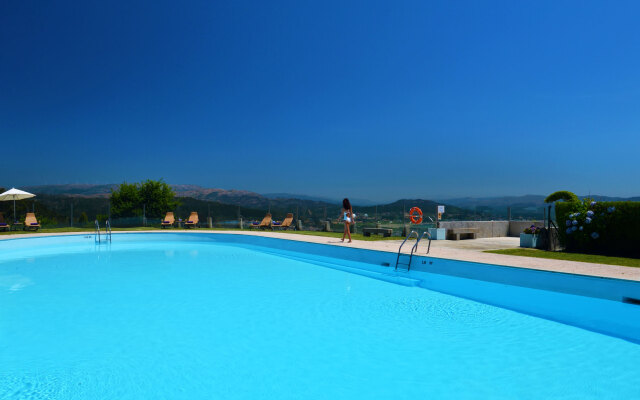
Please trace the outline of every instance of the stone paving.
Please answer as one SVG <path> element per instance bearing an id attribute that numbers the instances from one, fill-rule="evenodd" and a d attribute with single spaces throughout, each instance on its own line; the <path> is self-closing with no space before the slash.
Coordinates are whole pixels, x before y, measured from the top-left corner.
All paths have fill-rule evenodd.
<path id="1" fill-rule="evenodd" d="M 442 258 L 515 267 L 576 274 L 607 278 L 613 278 L 640 281 L 640 268 L 559 260 L 485 253 L 484 250 L 515 248 L 519 247 L 519 238 L 505 237 L 497 237 L 456 241 L 442 240 L 432 241 L 430 257 Z M 330 237 L 262 231 L 210 231 L 205 229 L 189 230 L 179 230 L 175 229 L 167 232 L 191 232 L 225 234 L 234 234 L 269 237 L 306 242 L 383 251 L 397 253 L 401 240 L 360 241 L 355 239 L 352 243 L 342 243 L 339 239 Z M 11 235 L 0 235 L 0 240 L 14 238 L 78 234 L 94 234 L 90 232 L 58 233 L 35 233 L 28 235 L 21 234 Z M 418 255 L 426 255 L 426 241 L 419 248 Z M 159 233 L 164 231 L 152 230 L 154 231 L 133 231 L 116 233 L 133 233 L 148 232 Z M 403 251 L 410 252 L 411 246 L 408 242 Z"/>

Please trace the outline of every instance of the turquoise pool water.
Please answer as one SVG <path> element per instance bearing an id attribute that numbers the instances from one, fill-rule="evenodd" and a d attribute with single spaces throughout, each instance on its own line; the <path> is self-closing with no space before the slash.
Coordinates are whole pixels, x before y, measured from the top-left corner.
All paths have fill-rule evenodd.
<path id="1" fill-rule="evenodd" d="M 205 237 L 176 240 L 173 235 L 115 235 L 112 245 L 95 245 L 92 238 L 25 239 L 0 243 L 0 399 L 301 399 L 484 399 L 624 399 L 640 398 L 640 345 L 617 338 L 417 287 L 405 286 L 317 265 L 306 261 L 264 252 L 264 248 L 209 241 Z"/>

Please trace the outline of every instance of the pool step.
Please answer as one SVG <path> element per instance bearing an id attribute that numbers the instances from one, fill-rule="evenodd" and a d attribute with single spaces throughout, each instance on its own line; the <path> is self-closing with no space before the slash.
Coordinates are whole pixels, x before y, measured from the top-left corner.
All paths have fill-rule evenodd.
<path id="1" fill-rule="evenodd" d="M 305 262 L 342 271 L 364 276 L 388 282 L 410 287 L 418 286 L 421 281 L 414 279 L 404 276 L 400 276 L 394 273 L 384 273 L 358 268 L 318 260 L 314 260 L 281 253 L 272 253 L 272 254 L 287 258 Z"/>

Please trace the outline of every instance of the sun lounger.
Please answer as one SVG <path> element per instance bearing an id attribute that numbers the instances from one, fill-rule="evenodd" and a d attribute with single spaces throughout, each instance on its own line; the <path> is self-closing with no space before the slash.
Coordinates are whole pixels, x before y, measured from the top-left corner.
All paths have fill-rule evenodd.
<path id="1" fill-rule="evenodd" d="M 252 225 L 253 228 L 266 229 L 266 228 L 271 229 L 272 229 L 272 217 L 270 213 L 267 213 L 265 217 L 263 219 L 260 224 L 256 225 Z"/>
<path id="2" fill-rule="evenodd" d="M 36 231 L 41 227 L 36 218 L 34 213 L 27 213 L 24 222 L 23 230 L 36 230 Z"/>
<path id="3" fill-rule="evenodd" d="M 184 224 L 184 227 L 187 228 L 193 227 L 197 227 L 199 220 L 198 213 L 196 212 L 191 212 L 190 216 Z"/>
<path id="4" fill-rule="evenodd" d="M 288 213 L 286 217 L 282 222 L 277 224 L 277 226 L 274 222 L 273 227 L 274 228 L 276 228 L 285 230 L 292 227 L 293 219 L 293 215 L 292 213 Z"/>
<path id="5" fill-rule="evenodd" d="M 0 213 L 0 230 L 6 231 L 11 229 L 9 224 L 5 222 L 4 218 L 3 213 Z"/>
<path id="6" fill-rule="evenodd" d="M 175 223 L 174 213 L 172 212 L 167 212 L 165 217 L 163 221 L 161 223 L 161 228 L 169 227 L 173 227 L 174 221 Z"/>

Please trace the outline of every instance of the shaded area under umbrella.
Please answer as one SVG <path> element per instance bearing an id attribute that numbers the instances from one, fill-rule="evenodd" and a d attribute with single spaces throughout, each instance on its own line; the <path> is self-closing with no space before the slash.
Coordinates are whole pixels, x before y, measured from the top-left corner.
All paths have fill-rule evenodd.
<path id="1" fill-rule="evenodd" d="M 0 195 L 0 201 L 8 201 L 13 200 L 14 204 L 14 216 L 14 222 L 17 222 L 16 209 L 15 201 L 30 198 L 35 197 L 35 195 L 15 188 L 13 188 L 1 194 Z"/>

